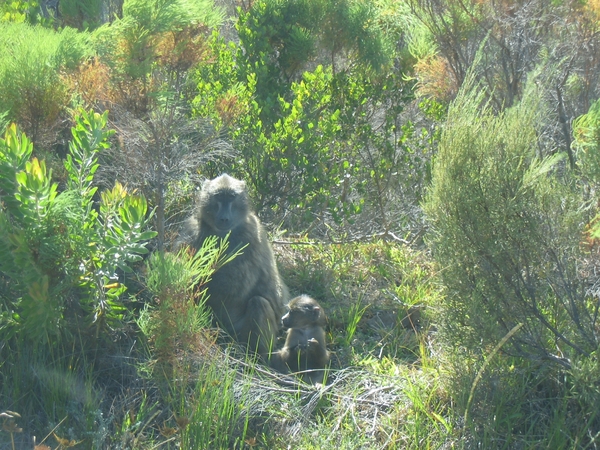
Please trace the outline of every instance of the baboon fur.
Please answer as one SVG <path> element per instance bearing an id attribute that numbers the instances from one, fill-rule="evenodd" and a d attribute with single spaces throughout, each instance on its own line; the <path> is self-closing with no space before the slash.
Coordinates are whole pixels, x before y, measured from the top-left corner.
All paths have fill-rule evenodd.
<path id="1" fill-rule="evenodd" d="M 308 371 L 303 375 L 314 383 L 323 380 L 324 370 L 330 360 L 330 355 L 326 347 L 326 339 L 325 328 L 328 320 L 322 308 L 316 300 L 306 295 L 301 295 L 291 300 L 289 304 L 289 312 L 282 317 L 283 328 L 288 328 L 286 340 L 282 349 L 272 354 L 270 360 L 271 367 L 283 373 Z"/>
<path id="2" fill-rule="evenodd" d="M 225 237 L 229 233 L 229 244 L 228 251 L 232 252 L 246 245 L 242 254 L 218 269 L 213 275 L 207 286 L 208 299 L 207 304 L 212 310 L 216 321 L 239 342 L 248 345 L 248 349 L 264 356 L 268 356 L 281 325 L 280 318 L 285 311 L 289 296 L 287 288 L 280 276 L 271 246 L 268 241 L 266 232 L 251 209 L 245 182 L 224 174 L 216 178 L 204 182 L 194 214 L 187 220 L 179 243 L 185 243 L 198 250 L 209 236 Z"/>

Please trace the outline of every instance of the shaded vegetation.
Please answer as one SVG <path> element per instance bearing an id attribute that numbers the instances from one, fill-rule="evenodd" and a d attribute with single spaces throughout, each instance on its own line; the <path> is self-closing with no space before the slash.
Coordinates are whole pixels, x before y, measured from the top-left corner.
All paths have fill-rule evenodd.
<path id="1" fill-rule="evenodd" d="M 493 2 L 442 0 L 261 0 L 253 1 L 167 0 L 3 1 L 0 11 L 0 271 L 0 449 L 326 448 L 558 448 L 591 449 L 600 447 L 598 334 L 599 330 L 598 198 L 600 134 L 598 76 L 600 10 L 596 1 Z M 182 222 L 192 209 L 201 181 L 224 172 L 245 180 L 260 218 L 270 231 L 281 272 L 293 294 L 311 294 L 328 313 L 327 339 L 332 361 L 325 384 L 310 385 L 293 376 L 277 374 L 239 349 L 212 321 L 203 290 L 212 273 L 228 261 L 227 240 L 213 240 L 196 252 L 170 250 Z"/>

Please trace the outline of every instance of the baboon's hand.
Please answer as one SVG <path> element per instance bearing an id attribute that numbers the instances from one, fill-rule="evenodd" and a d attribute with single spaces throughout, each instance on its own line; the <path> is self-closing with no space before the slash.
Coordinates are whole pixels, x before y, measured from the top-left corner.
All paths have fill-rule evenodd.
<path id="1" fill-rule="evenodd" d="M 314 338 L 311 338 L 306 341 L 300 343 L 296 346 L 296 350 L 299 352 L 304 352 L 312 348 L 319 347 L 320 345 L 318 341 Z"/>
<path id="2" fill-rule="evenodd" d="M 300 342 L 296 345 L 295 350 L 299 351 L 303 351 L 307 349 L 308 349 L 309 345 L 310 344 L 306 341 L 302 342 Z"/>

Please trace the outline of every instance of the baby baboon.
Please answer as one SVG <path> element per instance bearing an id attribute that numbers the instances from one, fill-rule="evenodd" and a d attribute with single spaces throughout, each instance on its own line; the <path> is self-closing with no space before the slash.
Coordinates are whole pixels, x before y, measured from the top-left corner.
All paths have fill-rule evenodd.
<path id="1" fill-rule="evenodd" d="M 273 253 L 265 232 L 257 217 L 250 209 L 249 200 L 244 182 L 224 174 L 214 179 L 206 181 L 203 185 L 195 213 L 187 220 L 180 240 L 199 250 L 207 237 L 214 236 L 224 237 L 229 233 L 229 250 L 233 251 L 247 245 L 242 254 L 220 268 L 214 273 L 207 287 L 209 296 L 207 303 L 211 308 L 218 323 L 240 342 L 248 345 L 249 349 L 265 356 L 268 355 L 280 326 L 280 317 L 284 313 L 286 301 L 289 297 L 288 291 L 279 274 Z"/>
<path id="2" fill-rule="evenodd" d="M 326 348 L 326 341 L 325 328 L 327 320 L 325 313 L 317 301 L 305 294 L 292 299 L 289 305 L 289 312 L 283 316 L 282 321 L 283 326 L 288 329 L 285 343 L 282 349 L 272 354 L 270 362 L 272 367 L 283 373 L 303 371 L 310 371 L 306 374 L 313 383 L 323 380 L 323 370 L 329 361 L 330 355 Z"/>

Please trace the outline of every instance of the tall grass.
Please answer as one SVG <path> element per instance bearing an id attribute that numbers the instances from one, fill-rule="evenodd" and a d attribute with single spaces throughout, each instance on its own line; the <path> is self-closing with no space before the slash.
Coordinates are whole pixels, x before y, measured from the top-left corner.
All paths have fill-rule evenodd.
<path id="1" fill-rule="evenodd" d="M 181 396 L 182 403 L 179 412 L 189 423 L 182 431 L 181 442 L 182 448 L 201 448 L 224 449 L 243 448 L 248 432 L 249 412 L 238 400 L 247 396 L 251 381 L 250 377 L 244 381 L 235 370 L 224 370 L 222 360 L 214 360 L 203 365 L 199 369 L 200 375 L 191 392 Z"/>

